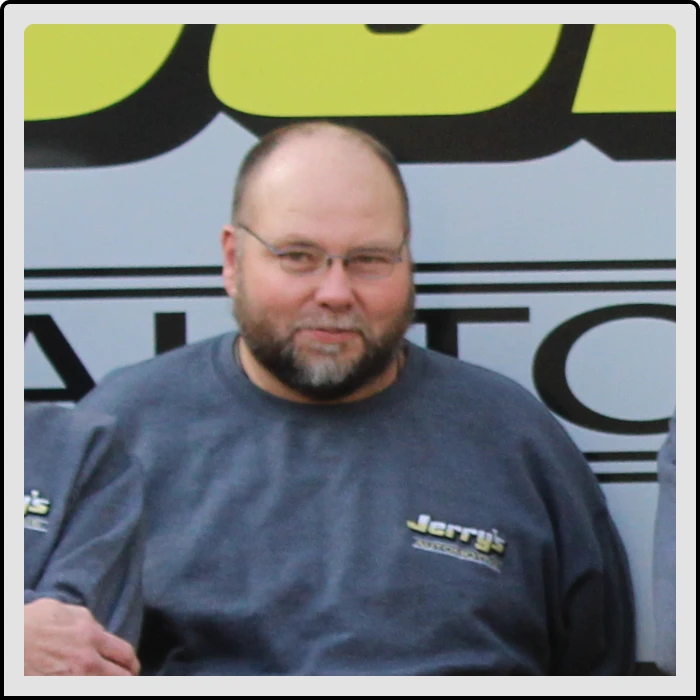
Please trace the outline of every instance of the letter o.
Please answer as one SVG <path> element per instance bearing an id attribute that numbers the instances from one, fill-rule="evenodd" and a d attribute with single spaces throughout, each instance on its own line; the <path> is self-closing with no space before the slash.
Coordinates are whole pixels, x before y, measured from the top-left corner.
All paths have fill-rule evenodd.
<path id="1" fill-rule="evenodd" d="M 654 434 L 667 432 L 669 417 L 650 420 L 627 420 L 611 417 L 597 412 L 584 405 L 572 392 L 566 377 L 566 362 L 573 346 L 587 331 L 611 321 L 632 318 L 654 318 L 675 322 L 675 306 L 661 304 L 627 304 L 596 309 L 571 318 L 554 329 L 541 343 L 536 353 L 533 364 L 533 378 L 537 392 L 548 408 L 563 418 L 582 427 L 614 434 Z"/>

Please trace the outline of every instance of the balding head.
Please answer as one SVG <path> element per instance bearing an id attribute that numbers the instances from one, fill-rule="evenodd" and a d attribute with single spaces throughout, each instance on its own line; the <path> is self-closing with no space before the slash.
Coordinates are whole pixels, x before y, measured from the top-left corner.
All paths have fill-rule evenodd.
<path id="1" fill-rule="evenodd" d="M 235 303 L 235 312 L 241 334 L 241 362 L 250 379 L 261 388 L 285 399 L 320 401 L 357 400 L 382 390 L 396 378 L 403 336 L 411 323 L 414 299 L 410 253 L 408 249 L 408 213 L 405 190 L 392 156 L 379 144 L 362 132 L 326 123 L 302 123 L 267 135 L 244 160 L 236 191 L 233 225 L 223 227 L 224 286 Z M 380 262 L 382 275 L 366 274 L 367 267 Z M 299 270 L 309 261 L 322 261 L 322 265 Z"/>
<path id="2" fill-rule="evenodd" d="M 296 152 L 303 158 L 313 158 L 315 153 L 320 156 L 332 156 L 333 152 L 337 153 L 339 158 L 350 151 L 365 155 L 375 160 L 385 169 L 395 188 L 400 202 L 403 232 L 408 235 L 410 231 L 410 217 L 407 191 L 398 167 L 390 151 L 374 138 L 360 130 L 323 121 L 309 121 L 296 123 L 277 129 L 265 135 L 248 153 L 242 162 L 238 172 L 232 207 L 232 223 L 239 222 L 246 214 L 249 193 L 256 182 L 265 178 L 267 167 L 274 162 L 276 156 L 291 156 Z M 338 162 L 338 168 L 343 167 L 344 162 Z"/>

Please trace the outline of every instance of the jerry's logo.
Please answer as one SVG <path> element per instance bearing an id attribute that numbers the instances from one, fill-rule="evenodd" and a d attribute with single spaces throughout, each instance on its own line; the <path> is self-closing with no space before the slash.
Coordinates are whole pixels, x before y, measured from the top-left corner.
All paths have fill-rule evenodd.
<path id="1" fill-rule="evenodd" d="M 195 135 L 222 110 L 257 135 L 298 118 L 332 118 L 361 127 L 383 140 L 402 162 L 495 162 L 525 160 L 557 152 L 583 137 L 615 159 L 664 159 L 675 158 L 675 30 L 669 25 L 264 25 L 236 24 L 232 25 L 32 25 L 25 31 L 25 112 L 28 167 L 104 165 L 143 159 L 172 149 Z"/>
<path id="2" fill-rule="evenodd" d="M 414 532 L 433 536 L 427 538 L 418 536 L 414 537 L 413 547 L 426 551 L 432 551 L 461 559 L 483 564 L 496 571 L 500 571 L 506 548 L 506 540 L 494 529 L 488 531 L 481 529 L 440 521 L 433 520 L 428 514 L 421 514 L 416 521 L 407 521 L 408 528 Z"/>
<path id="3" fill-rule="evenodd" d="M 44 532 L 48 529 L 48 523 L 46 517 L 49 513 L 51 508 L 51 503 L 49 499 L 42 497 L 40 491 L 36 489 L 32 489 L 28 494 L 24 494 L 24 528 Z"/>

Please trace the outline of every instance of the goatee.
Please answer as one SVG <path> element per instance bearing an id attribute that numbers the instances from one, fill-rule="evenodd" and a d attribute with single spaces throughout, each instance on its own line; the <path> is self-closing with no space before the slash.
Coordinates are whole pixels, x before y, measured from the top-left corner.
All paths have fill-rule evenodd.
<path id="1" fill-rule="evenodd" d="M 315 401 L 336 401 L 346 398 L 382 375 L 399 358 L 405 335 L 413 320 L 415 292 L 412 286 L 402 313 L 379 338 L 372 338 L 361 320 L 345 314 L 319 313 L 316 317 L 306 319 L 296 324 L 288 336 L 281 338 L 276 336 L 268 323 L 253 319 L 249 311 L 245 291 L 239 287 L 239 293 L 235 301 L 234 313 L 242 337 L 256 361 L 279 381 L 302 396 Z M 342 348 L 338 345 L 319 344 L 313 347 L 316 357 L 309 359 L 306 352 L 295 345 L 294 338 L 299 329 L 316 328 L 351 330 L 359 335 L 365 350 L 353 361 L 344 361 L 338 357 Z"/>

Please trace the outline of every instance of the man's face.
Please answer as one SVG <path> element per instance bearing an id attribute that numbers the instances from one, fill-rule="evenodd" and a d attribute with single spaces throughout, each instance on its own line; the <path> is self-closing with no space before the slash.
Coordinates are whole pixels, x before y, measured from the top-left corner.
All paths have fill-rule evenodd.
<path id="1" fill-rule="evenodd" d="M 259 365 L 290 390 L 310 400 L 339 400 L 350 396 L 368 384 L 392 371 L 404 335 L 412 320 L 414 297 L 410 260 L 406 245 L 399 251 L 402 259 L 386 279 L 364 279 L 351 277 L 338 259 L 318 274 L 299 276 L 283 270 L 277 257 L 251 235 L 239 232 L 236 254 L 226 255 L 225 276 L 228 291 L 235 299 L 235 313 L 244 342 Z M 400 194 L 385 165 L 365 148 L 347 139 L 317 135 L 282 145 L 253 177 L 238 220 L 278 250 L 293 245 L 316 245 L 331 254 L 344 255 L 359 249 L 397 251 L 405 235 Z M 236 246 L 233 232 L 223 243 Z"/>

